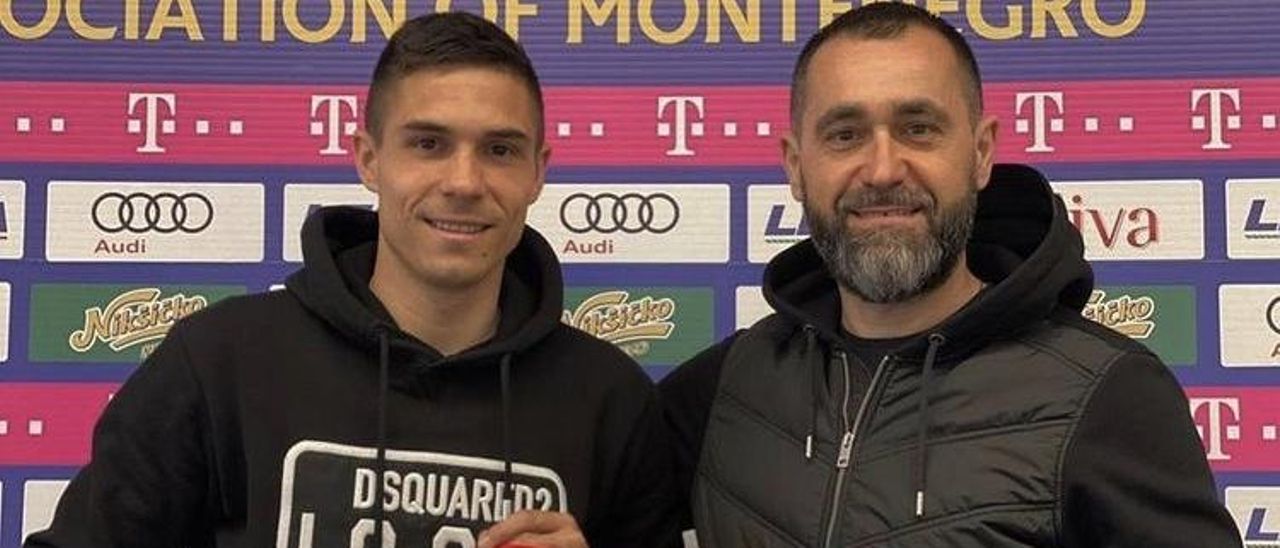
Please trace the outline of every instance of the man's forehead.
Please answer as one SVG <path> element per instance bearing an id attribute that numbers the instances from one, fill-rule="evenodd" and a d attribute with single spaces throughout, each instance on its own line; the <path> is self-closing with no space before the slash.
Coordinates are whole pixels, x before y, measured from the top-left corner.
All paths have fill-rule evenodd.
<path id="1" fill-rule="evenodd" d="M 422 69 L 404 76 L 395 83 L 396 88 L 389 111 L 397 113 L 395 123 L 402 126 L 414 125 L 421 129 L 431 126 L 438 130 L 517 131 L 532 135 L 536 124 L 536 100 L 523 81 L 509 71 L 488 67 L 448 66 Z"/>
<path id="2" fill-rule="evenodd" d="M 837 37 L 822 46 L 815 54 L 802 89 L 806 118 L 812 119 L 833 108 L 857 107 L 865 111 L 898 112 L 943 109 L 962 106 L 968 83 L 957 56 L 943 37 L 927 29 L 908 28 L 900 35 L 890 38 Z"/>

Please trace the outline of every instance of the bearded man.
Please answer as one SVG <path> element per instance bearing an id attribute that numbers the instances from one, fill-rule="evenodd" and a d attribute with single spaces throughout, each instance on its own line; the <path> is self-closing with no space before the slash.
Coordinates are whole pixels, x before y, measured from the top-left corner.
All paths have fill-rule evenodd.
<path id="1" fill-rule="evenodd" d="M 702 353 L 664 379 L 661 389 L 667 416 L 681 444 L 681 484 L 689 495 L 688 514 L 702 548 L 739 547 L 1240 547 L 1241 538 L 1220 502 L 1182 390 L 1162 362 L 1142 345 L 1080 317 L 1094 282 L 1079 233 L 1068 222 L 1064 206 L 1041 175 L 1029 167 L 993 164 L 998 121 L 984 114 L 978 65 L 963 38 L 946 22 L 907 3 L 875 3 L 842 15 L 808 41 L 794 69 L 791 92 L 792 129 L 781 145 L 793 197 L 803 204 L 813 237 L 779 254 L 765 269 L 763 293 L 777 312 Z"/>

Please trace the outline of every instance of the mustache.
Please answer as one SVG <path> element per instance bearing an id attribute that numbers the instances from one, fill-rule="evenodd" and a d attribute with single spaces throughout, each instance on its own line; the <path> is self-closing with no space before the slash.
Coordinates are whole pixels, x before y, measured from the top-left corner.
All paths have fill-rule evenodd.
<path id="1" fill-rule="evenodd" d="M 837 203 L 838 212 L 849 213 L 859 209 L 874 207 L 888 207 L 930 210 L 934 209 L 936 202 L 933 196 L 924 190 L 903 186 L 891 187 L 867 187 L 846 192 L 840 198 Z"/>

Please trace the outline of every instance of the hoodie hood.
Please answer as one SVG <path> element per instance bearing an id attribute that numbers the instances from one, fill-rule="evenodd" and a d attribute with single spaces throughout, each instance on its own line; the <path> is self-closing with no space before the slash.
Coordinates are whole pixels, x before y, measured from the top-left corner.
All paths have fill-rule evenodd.
<path id="1" fill-rule="evenodd" d="M 475 362 L 497 362 L 500 356 L 520 352 L 544 338 L 558 326 L 562 309 L 562 283 L 559 265 L 549 245 L 536 231 L 526 226 L 517 247 L 507 256 L 499 301 L 500 321 L 497 332 L 491 340 L 456 355 L 444 357 L 438 351 L 399 329 L 368 288 L 377 251 L 378 227 L 376 212 L 352 207 L 324 207 L 308 218 L 302 229 L 304 268 L 288 278 L 286 285 L 305 307 L 356 345 L 371 352 L 378 352 L 379 336 L 385 331 L 391 351 L 399 358 L 395 362 L 407 362 L 417 372 L 423 368 Z M 393 382 L 402 375 L 392 371 Z"/>
<path id="2" fill-rule="evenodd" d="M 936 357 L 947 362 L 969 354 L 993 340 L 1050 315 L 1059 305 L 1080 312 L 1093 287 L 1093 272 L 1083 257 L 1084 246 L 1078 231 L 1068 222 L 1065 207 L 1041 174 L 1028 166 L 1000 163 L 993 168 L 990 183 L 979 193 L 974 231 L 969 242 L 967 260 L 971 272 L 991 286 L 967 306 L 927 333 L 942 336 L 947 342 Z M 810 239 L 784 250 L 767 265 L 764 277 L 764 293 L 767 300 L 779 314 L 799 324 L 811 326 L 828 341 L 840 341 L 840 303 L 837 288 Z M 897 354 L 906 359 L 920 359 L 928 349 L 928 337 L 919 337 Z"/>

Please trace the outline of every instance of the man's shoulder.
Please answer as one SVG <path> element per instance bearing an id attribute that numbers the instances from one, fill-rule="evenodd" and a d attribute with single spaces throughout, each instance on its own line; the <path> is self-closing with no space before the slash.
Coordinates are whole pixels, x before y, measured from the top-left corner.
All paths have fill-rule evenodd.
<path id="1" fill-rule="evenodd" d="M 691 394 L 714 394 L 715 388 L 718 384 L 723 365 L 728 356 L 730 350 L 738 339 L 750 331 L 743 328 L 731 334 L 717 343 L 706 348 L 684 362 L 661 380 L 659 386 L 664 397 L 672 399 L 687 397 Z"/>
<path id="2" fill-rule="evenodd" d="M 182 319 L 175 328 L 181 330 L 185 337 L 205 338 L 236 333 L 248 334 L 257 333 L 277 337 L 282 326 L 296 323 L 299 317 L 306 315 L 305 311 L 294 297 L 285 290 L 233 296 L 220 300 Z"/>
<path id="3" fill-rule="evenodd" d="M 561 361 L 564 366 L 575 369 L 574 374 L 588 375 L 597 381 L 610 380 L 652 385 L 648 376 L 634 358 L 614 344 L 571 326 L 562 324 L 558 326 L 539 343 L 543 360 L 550 359 Z"/>
<path id="4" fill-rule="evenodd" d="M 1077 312 L 1062 307 L 1048 317 L 1040 329 L 1031 329 L 1016 340 L 1038 348 L 1058 357 L 1062 361 L 1084 371 L 1093 376 L 1104 374 L 1116 361 L 1125 356 L 1144 356 L 1159 361 L 1147 347 L 1127 336 L 1084 317 Z"/>

